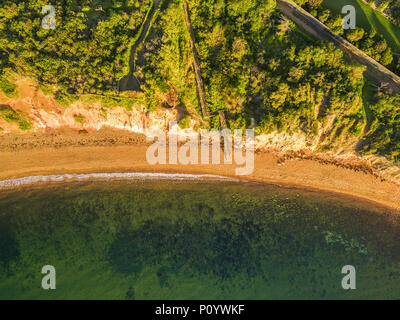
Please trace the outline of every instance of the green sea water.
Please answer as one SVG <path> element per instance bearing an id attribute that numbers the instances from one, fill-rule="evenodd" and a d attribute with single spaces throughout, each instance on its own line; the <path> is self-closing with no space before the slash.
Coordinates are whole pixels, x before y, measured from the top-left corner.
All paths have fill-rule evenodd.
<path id="1" fill-rule="evenodd" d="M 143 181 L 72 182 L 0 192 L 0 299 L 400 299 L 400 221 L 399 216 L 382 207 L 353 198 L 326 193 L 263 184 L 226 182 L 160 181 Z M 341 268 L 350 264 L 356 268 L 356 290 L 343 290 Z M 56 268 L 56 290 L 44 290 L 41 285 L 44 276 L 41 271 L 46 264 Z"/>

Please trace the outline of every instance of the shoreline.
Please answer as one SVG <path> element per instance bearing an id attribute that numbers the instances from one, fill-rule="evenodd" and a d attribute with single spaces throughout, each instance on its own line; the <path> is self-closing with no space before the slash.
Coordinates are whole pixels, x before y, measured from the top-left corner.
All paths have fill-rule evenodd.
<path id="1" fill-rule="evenodd" d="M 273 186 L 280 188 L 311 192 L 334 196 L 349 200 L 357 200 L 364 204 L 369 204 L 376 208 L 381 208 L 396 214 L 400 214 L 400 209 L 386 203 L 353 194 L 340 192 L 326 189 L 321 189 L 309 186 L 290 184 L 277 181 L 260 180 L 249 178 L 241 178 L 208 174 L 204 174 L 153 172 L 110 172 L 106 173 L 86 173 L 76 174 L 70 173 L 55 175 L 41 175 L 24 177 L 4 180 L 0 180 L 0 195 L 4 192 L 17 192 L 28 189 L 45 189 L 50 186 L 56 186 L 75 183 L 100 183 L 113 182 L 152 181 L 195 182 L 240 183 L 249 183 Z"/>
<path id="2" fill-rule="evenodd" d="M 12 179 L 0 180 L 0 190 L 12 190 L 16 188 L 23 187 L 34 186 L 41 184 L 56 182 L 63 182 L 67 183 L 74 182 L 86 182 L 109 181 L 115 181 L 119 180 L 124 181 L 131 181 L 154 180 L 158 181 L 162 180 L 185 181 L 220 181 L 237 182 L 240 180 L 224 176 L 205 174 L 194 174 L 172 173 L 163 173 L 161 172 L 157 173 L 135 172 L 116 172 L 114 173 L 97 173 L 75 174 L 43 175 L 28 176 L 19 178 Z"/>
<path id="3" fill-rule="evenodd" d="M 99 132 L 80 135 L 75 132 L 60 132 L 34 136 L 17 136 L 0 139 L 0 185 L 4 180 L 19 179 L 34 176 L 41 176 L 103 174 L 125 174 L 136 175 L 140 173 L 148 175 L 161 174 L 199 175 L 203 176 L 208 175 L 224 177 L 241 181 L 246 181 L 278 185 L 279 186 L 318 191 L 324 191 L 357 198 L 390 208 L 400 213 L 400 185 L 386 180 L 372 173 L 358 168 L 356 164 L 345 166 L 327 161 L 320 161 L 308 156 L 301 158 L 283 155 L 273 151 L 259 151 L 255 153 L 255 171 L 249 176 L 235 176 L 235 169 L 240 166 L 234 165 L 149 165 L 146 160 L 146 152 L 148 145 L 142 135 L 111 131 L 107 132 Z"/>

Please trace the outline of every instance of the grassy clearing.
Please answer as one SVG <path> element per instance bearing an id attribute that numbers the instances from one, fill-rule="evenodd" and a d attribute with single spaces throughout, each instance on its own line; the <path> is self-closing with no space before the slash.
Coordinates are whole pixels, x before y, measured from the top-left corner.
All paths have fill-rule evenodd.
<path id="1" fill-rule="evenodd" d="M 324 0 L 323 7 L 330 10 L 334 14 L 341 14 L 342 8 L 346 5 L 352 5 L 356 8 L 357 18 L 357 26 L 362 27 L 368 30 L 373 29 L 384 37 L 394 52 L 400 52 L 400 28 L 391 23 L 388 19 L 376 10 L 359 0 Z"/>
<path id="2" fill-rule="evenodd" d="M 14 98 L 18 97 L 18 94 L 16 90 L 17 86 L 13 83 L 4 78 L 0 78 L 0 88 L 8 98 Z"/>
<path id="3" fill-rule="evenodd" d="M 54 94 L 54 91 L 52 87 L 51 89 L 51 87 L 44 84 L 39 84 L 39 87 L 43 94 L 45 95 L 49 95 Z"/>
<path id="4" fill-rule="evenodd" d="M 77 123 L 84 124 L 85 122 L 85 117 L 82 115 L 74 115 L 74 119 Z"/>
<path id="5" fill-rule="evenodd" d="M 375 99 L 377 91 L 375 83 L 370 80 L 366 78 L 366 80 L 365 84 L 363 88 L 363 94 L 362 94 L 365 113 L 367 125 L 364 132 L 368 132 L 368 131 L 370 127 L 373 116 L 370 107 L 373 102 Z"/>
<path id="6" fill-rule="evenodd" d="M 59 90 L 55 93 L 54 97 L 57 103 L 64 107 L 67 107 L 72 103 L 77 100 L 78 100 L 78 96 L 73 95 L 66 93 L 61 90 Z"/>
<path id="7" fill-rule="evenodd" d="M 28 130 L 32 129 L 32 123 L 28 120 L 21 114 L 17 112 L 10 108 L 4 108 L 0 109 L 0 115 L 6 122 L 11 123 L 17 123 L 20 130 Z"/>
<path id="8" fill-rule="evenodd" d="M 183 118 L 179 121 L 179 125 L 181 129 L 185 129 L 190 127 L 190 120 L 191 120 L 190 116 L 187 116 Z"/>
<path id="9" fill-rule="evenodd" d="M 85 102 L 90 103 L 100 102 L 103 106 L 104 108 L 121 107 L 125 108 L 126 110 L 131 111 L 133 106 L 138 103 L 143 103 L 143 99 L 137 98 L 114 97 L 97 95 L 89 96 L 91 95 L 86 95 L 84 99 Z"/>

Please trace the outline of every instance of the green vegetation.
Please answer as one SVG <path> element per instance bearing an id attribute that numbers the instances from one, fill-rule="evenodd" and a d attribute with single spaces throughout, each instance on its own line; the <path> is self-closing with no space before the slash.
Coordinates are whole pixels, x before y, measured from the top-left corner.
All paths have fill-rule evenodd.
<path id="1" fill-rule="evenodd" d="M 335 49 L 331 44 L 310 44 L 292 25 L 275 13 L 273 1 L 249 1 L 247 7 L 240 1 L 230 3 L 225 10 L 215 10 L 221 2 L 213 4 L 200 1 L 191 3 L 192 11 L 196 13 L 193 18 L 198 44 L 209 107 L 213 111 L 224 110 L 230 127 L 243 129 L 250 124 L 250 118 L 256 119 L 258 133 L 277 131 L 294 132 L 300 130 L 311 136 L 315 134 L 319 125 L 323 126 L 329 117 L 335 118 L 334 123 L 322 144 L 332 147 L 337 143 L 359 134 L 359 130 L 364 124 L 361 99 L 359 97 L 363 85 L 362 68 L 346 63 L 340 50 Z"/>
<path id="2" fill-rule="evenodd" d="M 0 77 L 0 88 L 8 98 L 14 98 L 18 96 L 17 92 L 16 91 L 16 85 L 8 80 L 4 78 Z"/>
<path id="3" fill-rule="evenodd" d="M 219 0 L 189 0 L 188 3 L 204 85 L 206 104 L 211 117 L 199 123 L 199 127 L 221 128 L 219 112 L 224 112 L 228 129 L 246 128 L 255 120 L 256 133 L 285 132 L 299 132 L 320 140 L 320 150 L 337 150 L 356 143 L 368 132 L 368 138 L 363 140 L 363 149 L 393 159 L 398 159 L 396 148 L 400 139 L 398 133 L 388 133 L 388 138 L 379 140 L 382 145 L 376 147 L 378 132 L 369 132 L 373 121 L 377 121 L 384 132 L 394 124 L 388 116 L 380 116 L 373 106 L 387 103 L 387 99 L 380 91 L 366 99 L 364 87 L 366 80 L 363 75 L 364 68 L 347 61 L 342 52 L 330 44 L 313 40 L 278 11 L 274 0 L 223 1 Z M 145 105 L 149 111 L 162 107 L 178 107 L 196 119 L 195 113 L 201 114 L 188 31 L 181 0 L 165 0 L 158 2 L 148 0 L 92 1 L 84 6 L 73 0 L 57 4 L 57 27 L 53 30 L 45 30 L 40 27 L 42 5 L 32 0 L 23 0 L 18 4 L 7 2 L 0 4 L 0 74 L 12 69 L 21 74 L 35 76 L 46 94 L 53 92 L 57 102 L 66 107 L 78 98 L 90 103 L 99 102 L 103 105 L 102 112 L 105 116 L 108 108 L 121 106 L 130 111 L 135 104 Z M 345 32 L 344 36 L 375 59 L 395 70 L 397 61 L 391 50 L 396 41 L 390 43 L 389 34 L 398 37 L 397 29 L 382 22 L 373 24 Z M 308 10 L 338 33 L 343 33 L 341 16 L 333 10 L 341 6 L 337 3 L 330 10 L 326 6 L 334 3 L 327 0 L 298 0 Z M 117 87 L 122 77 L 128 74 L 131 49 L 134 49 L 134 76 L 139 85 L 136 92 L 118 92 Z M 371 15 L 366 13 L 358 19 L 360 23 L 366 23 Z M 12 92 L 12 85 L 6 84 L 8 92 Z M 381 27 L 388 30 L 388 34 L 381 32 Z"/>
<path id="4" fill-rule="evenodd" d="M 72 103 L 78 99 L 78 96 L 69 94 L 64 92 L 61 90 L 57 90 L 54 95 L 55 101 L 58 103 L 62 106 L 67 107 Z"/>
<path id="5" fill-rule="evenodd" d="M 15 111 L 12 108 L 0 106 L 0 116 L 6 121 L 10 123 L 16 123 L 21 130 L 30 130 L 32 127 L 32 123 L 27 119 L 20 113 Z"/>
<path id="6" fill-rule="evenodd" d="M 183 118 L 179 121 L 179 125 L 181 129 L 185 129 L 190 127 L 190 120 L 191 120 L 190 116 L 187 116 Z"/>
<path id="7" fill-rule="evenodd" d="M 131 47 L 137 44 L 137 43 L 140 39 L 143 33 L 146 22 L 148 23 L 149 16 L 151 15 L 154 9 L 154 4 L 151 0 L 150 6 L 148 9 L 142 24 L 141 25 L 139 29 L 136 33 L 135 37 L 134 37 L 130 40 L 129 47 Z M 127 50 L 125 55 L 126 55 L 125 61 L 125 65 L 128 66 L 129 66 L 131 53 L 131 50 Z M 136 58 L 136 50 L 133 55 L 134 57 L 134 61 Z M 128 70 L 127 70 L 128 72 L 130 71 Z"/>
<path id="8" fill-rule="evenodd" d="M 368 154 L 388 155 L 393 161 L 400 161 L 400 96 L 392 96 L 381 93 L 379 97 L 375 97 L 374 103 L 369 106 L 372 118 L 372 120 L 369 131 L 364 139 L 363 151 Z"/>
<path id="9" fill-rule="evenodd" d="M 41 91 L 42 91 L 44 95 L 49 95 L 54 94 L 54 88 L 53 88 L 50 86 L 42 84 L 39 84 L 39 87 Z"/>
<path id="10" fill-rule="evenodd" d="M 332 14 L 341 14 L 342 8 L 346 5 L 352 5 L 356 8 L 357 20 L 357 25 L 367 30 L 371 30 L 372 29 L 376 31 L 376 33 L 382 35 L 388 43 L 391 48 L 396 52 L 400 52 L 400 28 L 392 24 L 390 20 L 389 20 L 378 11 L 374 9 L 360 0 L 324 0 L 322 4 L 323 8 L 331 10 Z"/>
<path id="11" fill-rule="evenodd" d="M 85 117 L 82 115 L 74 115 L 74 119 L 77 123 L 84 124 L 85 122 Z"/>
<path id="12" fill-rule="evenodd" d="M 400 26 L 400 1 L 398 0 L 382 0 L 381 3 L 382 5 L 378 7 L 378 9 L 390 18 L 392 22 L 398 26 Z M 369 3 L 373 0 L 368 0 Z"/>
<path id="13" fill-rule="evenodd" d="M 378 11 L 374 9 L 369 5 L 360 0 L 325 0 L 321 1 L 309 0 L 294 0 L 322 22 L 332 29 L 335 33 L 345 36 L 351 43 L 355 45 L 377 61 L 386 66 L 394 72 L 400 75 L 400 61 L 399 56 L 393 54 L 393 52 L 400 53 L 400 27 L 395 25 Z M 351 5 L 355 7 L 357 20 L 357 30 L 346 30 L 342 29 L 342 8 L 347 5 Z"/>
<path id="14" fill-rule="evenodd" d="M 275 1 L 250 1 L 245 5 L 241 2 L 231 2 L 226 5 L 218 1 L 188 1 L 200 58 L 208 108 L 214 115 L 220 110 L 224 111 L 230 128 L 243 128 L 250 124 L 252 118 L 256 119 L 258 133 L 280 130 L 293 131 L 302 130 L 311 135 L 315 134 L 319 124 L 325 123 L 328 117 L 333 114 L 336 120 L 325 142 L 329 146 L 335 145 L 335 136 L 340 134 L 342 142 L 353 136 L 359 136 L 365 123 L 360 95 L 363 87 L 362 68 L 346 63 L 340 50 L 335 49 L 331 44 L 310 45 L 308 39 L 290 23 L 282 32 L 287 23 L 274 11 Z M 170 1 L 169 5 L 157 20 L 147 41 L 139 56 L 138 71 L 142 74 L 141 83 L 146 83 L 145 91 L 148 104 L 161 105 L 160 96 L 174 94 L 188 110 L 194 106 L 201 113 L 197 98 L 196 85 L 191 64 L 191 54 L 185 22 L 180 1 Z M 219 119 L 217 115 L 210 119 L 210 126 L 220 128 Z M 329 97 L 323 98 L 329 92 Z"/>
<path id="15" fill-rule="evenodd" d="M 141 50 L 138 55 L 137 72 L 140 83 L 144 83 L 144 89 L 147 105 L 150 110 L 154 109 L 166 102 L 166 97 L 170 96 L 180 101 L 182 106 L 188 109 L 196 109 L 200 111 L 198 104 L 195 79 L 191 63 L 192 59 L 189 40 L 189 36 L 187 32 L 182 4 L 181 0 L 171 0 L 160 5 L 160 10 L 164 10 L 162 14 L 158 14 L 152 23 L 152 27 L 147 37 L 147 41 L 141 46 Z"/>
<path id="16" fill-rule="evenodd" d="M 24 0 L 17 3 L 9 1 L 0 3 L 0 48 L 3 64 L 12 65 L 19 73 L 34 75 L 40 82 L 57 85 L 62 89 L 70 94 L 83 93 L 95 93 L 109 91 L 116 91 L 118 80 L 128 71 L 125 56 L 130 50 L 130 40 L 138 30 L 152 1 L 148 0 L 105 1 L 90 1 L 90 6 L 77 1 L 68 1 L 56 2 L 52 4 L 56 10 L 56 30 L 46 30 L 41 27 L 41 21 L 44 16 L 41 11 L 46 2 L 34 0 Z"/>
<path id="17" fill-rule="evenodd" d="M 143 98 L 139 96 L 140 97 L 135 98 L 131 98 L 120 96 L 121 97 L 115 96 L 89 95 L 87 95 L 82 96 L 84 101 L 88 103 L 91 103 L 100 102 L 105 109 L 119 106 L 124 108 L 128 110 L 128 111 L 132 110 L 133 105 L 140 103 L 143 103 Z"/>

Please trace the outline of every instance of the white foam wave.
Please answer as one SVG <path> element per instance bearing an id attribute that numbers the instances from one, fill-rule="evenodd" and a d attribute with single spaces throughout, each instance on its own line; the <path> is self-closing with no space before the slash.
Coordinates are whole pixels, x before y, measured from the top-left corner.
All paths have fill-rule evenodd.
<path id="1" fill-rule="evenodd" d="M 68 182 L 77 181 L 100 180 L 110 180 L 114 179 L 139 180 L 151 179 L 160 180 L 214 180 L 237 181 L 234 179 L 222 176 L 206 174 L 179 174 L 157 173 L 90 173 L 88 174 L 71 174 L 30 176 L 21 178 L 4 180 L 0 181 L 0 189 L 17 187 L 27 185 L 50 182 Z"/>

